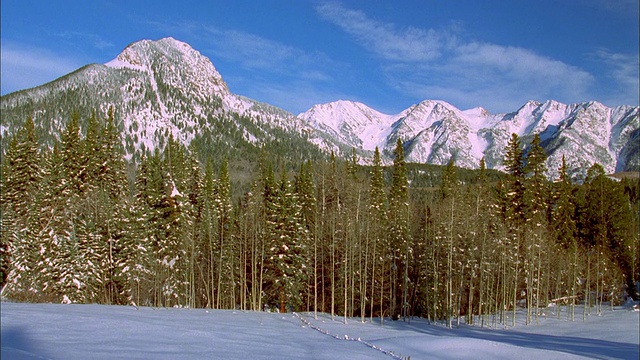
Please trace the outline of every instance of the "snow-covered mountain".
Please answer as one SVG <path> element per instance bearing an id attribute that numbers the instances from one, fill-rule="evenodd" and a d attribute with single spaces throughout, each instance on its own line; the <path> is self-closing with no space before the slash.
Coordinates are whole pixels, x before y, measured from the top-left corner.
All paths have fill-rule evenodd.
<path id="1" fill-rule="evenodd" d="M 123 141 L 128 158 L 138 155 L 143 151 L 165 146 L 169 135 L 188 146 L 197 137 L 204 138 L 203 142 L 217 146 L 227 146 L 237 149 L 244 149 L 248 146 L 260 147 L 266 143 L 281 141 L 283 137 L 296 139 L 296 145 L 305 142 L 306 152 L 320 152 L 319 147 L 329 148 L 328 142 L 317 136 L 312 128 L 301 123 L 294 115 L 276 107 L 230 93 L 228 87 L 210 60 L 187 44 L 171 38 L 155 41 L 144 40 L 131 44 L 114 59 L 105 64 L 91 64 L 48 84 L 3 96 L 0 103 L 1 135 L 5 137 L 14 132 L 30 115 L 46 142 L 58 137 L 74 110 L 85 118 L 95 111 L 105 115 L 109 107 L 113 106 L 123 134 Z"/>
<path id="2" fill-rule="evenodd" d="M 43 86 L 6 95 L 0 98 L 0 133 L 4 139 L 16 130 L 28 117 L 32 117 L 43 141 L 50 144 L 61 132 L 73 111 L 86 118 L 95 110 L 103 115 L 113 105 L 123 135 L 122 139 L 128 157 L 138 157 L 143 151 L 165 146 L 169 135 L 187 145 L 196 140 L 213 147 L 227 147 L 240 151 L 255 149 L 270 143 L 280 147 L 298 159 L 312 153 L 334 151 L 339 155 L 348 154 L 354 147 L 366 163 L 377 145 L 389 162 L 397 139 L 404 141 L 406 159 L 411 162 L 445 164 L 453 157 L 457 166 L 475 169 L 484 155 L 488 168 L 501 169 L 505 146 L 512 133 L 517 133 L 526 145 L 535 133 L 539 133 L 549 157 L 547 163 L 549 177 L 555 177 L 563 154 L 574 174 L 578 178 L 596 161 L 610 172 L 640 169 L 639 151 L 640 131 L 637 107 L 625 106 L 610 108 L 596 102 L 567 105 L 552 101 L 541 103 L 530 101 L 514 112 L 506 114 L 492 114 L 480 107 L 463 111 L 443 101 L 426 100 L 397 114 L 384 114 L 361 103 L 341 101 L 317 105 L 296 117 L 287 111 L 231 93 L 211 61 L 187 44 L 170 37 L 156 41 L 144 40 L 131 44 L 113 60 L 105 64 L 90 64 Z"/>
<path id="3" fill-rule="evenodd" d="M 459 167 L 476 168 L 484 155 L 488 168 L 502 169 L 505 148 L 512 133 L 518 134 L 526 146 L 535 134 L 540 134 L 543 146 L 548 154 L 547 167 L 549 176 L 554 179 L 564 154 L 574 176 L 580 178 L 594 162 L 601 164 L 609 173 L 632 170 L 637 171 L 640 167 L 638 155 L 639 130 L 638 107 L 624 106 L 609 108 L 597 102 L 567 105 L 554 101 L 540 103 L 532 101 L 528 102 L 515 112 L 506 114 L 491 114 L 481 107 L 463 111 L 443 101 L 426 100 L 394 115 L 383 114 L 356 102 L 340 101 L 315 106 L 298 116 L 319 130 L 330 134 L 347 145 L 372 151 L 376 146 L 389 157 L 399 137 L 404 143 L 406 161 L 444 165 L 452 158 Z"/>

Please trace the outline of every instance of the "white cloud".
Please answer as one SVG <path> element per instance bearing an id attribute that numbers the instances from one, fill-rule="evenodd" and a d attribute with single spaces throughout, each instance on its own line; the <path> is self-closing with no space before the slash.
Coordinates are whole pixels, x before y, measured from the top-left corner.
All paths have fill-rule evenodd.
<path id="1" fill-rule="evenodd" d="M 153 22 L 149 23 L 171 34 L 182 34 L 199 41 L 198 49 L 212 58 L 212 62 L 220 69 L 221 59 L 234 66 L 224 71 L 222 75 L 234 92 L 281 107 L 294 113 L 305 111 L 314 104 L 343 98 L 345 94 L 336 92 L 333 88 L 336 82 L 345 81 L 346 64 L 335 61 L 320 51 L 310 51 L 247 32 L 193 22 L 172 23 Z"/>
<path id="2" fill-rule="evenodd" d="M 216 56 L 228 60 L 236 62 L 245 67 L 257 69 L 268 69 L 277 71 L 281 64 L 295 62 L 299 56 L 304 56 L 303 52 L 294 48 L 253 34 L 232 30 L 221 30 L 214 27 L 208 26 L 204 28 L 209 33 L 208 40 L 213 46 L 213 50 Z"/>
<path id="3" fill-rule="evenodd" d="M 327 87 L 321 86 L 315 83 L 303 80 L 301 81 L 279 82 L 264 82 L 254 80 L 251 87 L 253 91 L 250 95 L 250 97 L 284 108 L 296 115 L 309 109 L 314 105 L 334 101 L 338 99 L 351 99 L 350 95 L 337 91 L 331 86 Z"/>
<path id="4" fill-rule="evenodd" d="M 230 29 L 223 29 L 215 26 L 192 22 L 171 23 L 155 22 L 149 23 L 171 34 L 185 34 L 192 38 L 196 38 L 205 45 L 201 50 L 213 55 L 212 60 L 215 64 L 216 59 L 222 59 L 233 63 L 242 68 L 252 71 L 259 71 L 265 74 L 276 74 L 296 79 L 301 77 L 321 81 L 333 81 L 333 76 L 326 69 L 344 68 L 344 64 L 340 64 L 332 60 L 325 54 L 321 52 L 311 52 L 254 34 L 242 31 Z"/>
<path id="5" fill-rule="evenodd" d="M 461 39 L 455 31 L 445 30 L 406 28 L 373 20 L 360 11 L 349 9 L 338 3 L 328 3 L 315 8 L 320 16 L 335 24 L 354 38 L 357 43 L 383 59 L 382 67 L 390 84 L 403 93 L 421 99 L 440 98 L 461 107 L 487 106 L 491 111 L 502 111 L 511 110 L 529 100 L 540 100 L 555 99 L 561 101 L 582 101 L 594 78 L 591 74 L 577 67 L 544 56 L 527 49 Z"/>
<path id="6" fill-rule="evenodd" d="M 46 49 L 25 46 L 6 41 L 3 41 L 1 51 L 1 76 L 2 80 L 1 89 L 2 94 L 37 86 L 53 80 L 77 69 L 83 65 L 79 60 L 54 53 Z"/>
<path id="7" fill-rule="evenodd" d="M 604 100 L 614 105 L 619 105 L 624 104 L 637 106 L 639 101 L 640 81 L 639 57 L 636 55 L 613 53 L 606 49 L 599 49 L 593 54 L 596 59 L 605 64 L 607 70 L 607 74 L 614 83 L 614 87 L 610 92 L 609 99 Z"/>
<path id="8" fill-rule="evenodd" d="M 322 17 L 339 26 L 346 32 L 356 38 L 362 46 L 370 49 L 385 59 L 401 61 L 424 61 L 438 58 L 448 41 L 452 40 L 450 35 L 438 32 L 431 29 L 420 29 L 412 27 L 400 30 L 391 24 L 382 23 L 368 18 L 363 12 L 346 8 L 337 3 L 328 3 L 316 7 L 317 11 Z"/>
<path id="9" fill-rule="evenodd" d="M 68 31 L 69 32 L 64 32 L 57 35 L 61 38 L 73 40 L 78 39 L 83 42 L 86 42 L 90 44 L 95 48 L 102 50 L 108 49 L 113 47 L 114 45 L 113 43 L 96 34 L 80 32 Z"/>
<path id="10" fill-rule="evenodd" d="M 596 9 L 596 11 L 600 11 L 604 10 L 626 17 L 638 17 L 639 5 L 638 0 L 579 0 L 576 5 L 585 5 L 592 8 Z"/>

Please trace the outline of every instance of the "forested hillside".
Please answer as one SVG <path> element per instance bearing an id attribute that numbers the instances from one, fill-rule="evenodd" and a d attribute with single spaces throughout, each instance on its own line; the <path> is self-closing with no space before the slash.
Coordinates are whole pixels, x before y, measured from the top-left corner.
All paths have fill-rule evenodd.
<path id="1" fill-rule="evenodd" d="M 2 295 L 17 301 L 99 303 L 162 306 L 320 311 L 343 316 L 418 316 L 449 321 L 470 315 L 497 314 L 479 320 L 505 323 L 517 306 L 527 307 L 528 323 L 535 320 L 549 304 L 587 304 L 585 312 L 600 311 L 603 302 L 621 302 L 625 294 L 638 298 L 635 282 L 640 276 L 638 240 L 638 180 L 612 181 L 597 163 L 590 168 L 584 185 L 571 184 L 564 162 L 554 183 L 545 179 L 545 156 L 538 135 L 525 147 L 514 133 L 506 150 L 506 176 L 486 170 L 482 160 L 477 171 L 459 170 L 452 162 L 434 175 L 428 169 L 405 163 L 402 141 L 396 143 L 393 165 L 384 169 L 377 150 L 372 167 L 361 167 L 355 154 L 349 161 L 319 158 L 279 161 L 274 152 L 263 151 L 238 180 L 231 175 L 228 162 L 204 153 L 217 150 L 196 141 L 188 148 L 170 137 L 167 146 L 142 155 L 138 163 L 128 163 L 112 110 L 106 119 L 91 115 L 81 129 L 79 116 L 71 117 L 59 138 L 40 143 L 30 119 L 9 139 L 2 160 Z"/>

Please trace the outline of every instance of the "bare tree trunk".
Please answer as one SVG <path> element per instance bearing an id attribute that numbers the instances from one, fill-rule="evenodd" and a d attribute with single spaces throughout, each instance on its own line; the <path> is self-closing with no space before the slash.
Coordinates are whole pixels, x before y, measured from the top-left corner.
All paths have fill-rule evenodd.
<path id="1" fill-rule="evenodd" d="M 436 251 L 439 247 L 439 243 L 436 243 L 436 237 L 434 237 L 433 244 L 434 242 L 433 251 L 433 285 L 434 289 L 433 294 L 433 316 L 434 322 L 437 322 L 438 318 L 437 314 L 437 310 L 438 302 L 441 301 L 438 296 L 438 287 L 439 283 L 438 274 L 438 266 L 439 268 L 438 260 L 436 255 Z"/>
<path id="2" fill-rule="evenodd" d="M 572 275 L 572 284 L 571 288 L 572 290 L 572 294 L 570 310 L 570 321 L 574 321 L 575 313 L 575 303 L 577 291 L 576 292 L 577 270 L 577 246 L 574 241 L 573 248 L 573 252 Z"/>
<path id="3" fill-rule="evenodd" d="M 209 307 L 213 309 L 215 306 L 215 301 L 216 297 L 215 290 L 213 284 L 215 284 L 215 273 L 214 266 L 215 266 L 213 250 L 213 240 L 209 234 L 209 280 L 211 283 L 211 293 L 209 297 Z"/>
<path id="4" fill-rule="evenodd" d="M 383 272 L 384 270 L 384 260 L 382 265 L 381 263 L 381 273 L 380 280 L 381 278 L 380 297 L 380 322 L 381 326 L 383 326 L 384 320 L 384 315 L 383 306 L 384 300 L 383 302 L 384 284 L 384 279 L 385 277 Z"/>
<path id="5" fill-rule="evenodd" d="M 223 248 L 224 244 L 224 227 L 222 223 L 220 227 L 219 240 L 219 252 L 218 263 L 217 286 L 217 290 L 216 309 L 220 309 L 221 299 L 221 293 L 222 271 Z"/>
<path id="6" fill-rule="evenodd" d="M 258 307 L 261 312 L 263 310 L 262 303 L 263 281 L 264 266 L 265 252 L 265 246 L 264 241 L 261 241 L 260 265 L 259 278 L 258 301 Z"/>
<path id="7" fill-rule="evenodd" d="M 447 319 L 447 327 L 452 328 L 453 303 L 452 298 L 452 287 L 453 281 L 452 276 L 452 272 L 453 238 L 454 210 L 455 198 L 451 198 L 451 209 L 450 213 L 449 234 L 448 251 L 447 260 Z"/>
<path id="8" fill-rule="evenodd" d="M 537 274 L 536 289 L 535 310 L 536 325 L 539 325 L 539 309 L 540 293 L 541 271 L 541 249 L 542 248 L 538 247 L 537 266 Z"/>
<path id="9" fill-rule="evenodd" d="M 331 317 L 332 321 L 334 320 L 335 312 L 335 269 L 336 265 L 335 258 L 335 244 L 336 246 L 335 239 L 335 219 L 332 219 L 331 240 L 331 254 L 330 252 L 331 260 Z"/>
<path id="10" fill-rule="evenodd" d="M 500 311 L 500 323 L 506 326 L 506 319 L 507 297 L 507 274 L 506 253 L 507 249 L 506 239 L 502 239 L 504 240 L 501 257 L 501 270 L 502 278 L 501 285 L 502 291 Z"/>
<path id="11" fill-rule="evenodd" d="M 472 267 L 472 271 L 469 277 L 469 287 L 468 292 L 469 290 L 468 299 L 467 321 L 467 325 L 472 325 L 474 323 L 473 318 L 473 310 L 474 290 L 475 292 L 474 285 L 474 281 L 473 281 L 476 276 L 476 271 Z"/>
<path id="12" fill-rule="evenodd" d="M 478 308 L 478 314 L 480 317 L 481 327 L 483 327 L 484 323 L 483 308 L 485 280 L 484 264 L 485 260 L 485 249 L 487 233 L 485 229 L 483 232 L 483 238 L 481 248 L 481 254 L 479 268 L 479 272 L 480 276 L 478 288 L 479 293 Z"/>
<path id="13" fill-rule="evenodd" d="M 428 269 L 429 260 L 428 262 L 425 253 L 424 265 L 425 265 L 424 269 L 425 283 L 425 305 L 427 316 L 428 321 L 431 322 L 432 318 L 431 319 L 431 314 L 429 311 L 430 307 L 430 299 L 429 295 L 430 291 L 429 286 L 429 267 Z M 425 222 L 424 237 L 423 241 L 425 245 L 425 250 L 429 239 L 429 217 L 428 207 L 425 211 Z M 433 247 L 431 250 L 432 254 L 436 251 Z M 435 318 L 432 319 L 435 321 Z"/>
<path id="14" fill-rule="evenodd" d="M 350 237 L 349 234 L 344 234 L 344 244 L 345 250 L 344 248 L 345 253 L 343 259 L 343 302 L 344 300 L 343 306 L 343 310 L 344 324 L 347 324 L 348 308 L 348 287 L 349 269 L 350 247 L 348 241 Z"/>
<path id="15" fill-rule="evenodd" d="M 365 322 L 366 311 L 367 303 L 367 293 L 368 271 L 369 248 L 370 242 L 369 235 L 369 225 L 367 222 L 366 227 L 365 243 L 364 260 L 364 268 L 360 267 L 363 274 L 361 281 L 360 289 L 361 295 L 361 302 L 360 306 L 361 310 L 361 322 Z M 360 265 L 362 265 L 362 261 L 360 261 Z"/>
<path id="16" fill-rule="evenodd" d="M 251 254 L 252 258 L 251 271 L 251 295 L 252 309 L 255 311 L 260 311 L 262 310 L 259 303 L 260 292 L 258 287 L 259 282 L 258 277 L 258 258 L 257 229 L 254 228 L 252 233 L 251 242 Z"/>
<path id="17" fill-rule="evenodd" d="M 457 316 L 456 323 L 458 329 L 460 326 L 461 308 L 462 294 L 463 290 L 464 274 L 464 267 L 461 262 L 461 267 L 459 283 L 458 295 L 457 304 Z"/>
<path id="18" fill-rule="evenodd" d="M 377 276 L 376 271 L 376 262 L 377 264 L 376 252 L 378 244 L 377 238 L 377 234 L 374 234 L 372 248 L 372 261 L 371 284 L 371 291 L 370 314 L 370 319 L 373 323 L 373 318 L 375 301 L 376 291 L 375 284 Z M 381 303 L 381 297 L 380 300 Z"/>
<path id="19" fill-rule="evenodd" d="M 558 273 L 556 281 L 555 292 L 555 305 L 557 318 L 560 319 L 561 317 L 561 308 L 559 303 L 557 299 L 560 297 L 561 286 L 562 276 L 562 267 L 558 266 Z"/>
<path id="20" fill-rule="evenodd" d="M 408 278 L 409 256 L 409 241 L 407 238 L 405 248 L 405 259 L 403 281 L 403 286 L 402 307 L 402 311 L 403 319 L 406 319 L 408 310 L 408 289 L 409 283 Z"/>
<path id="21" fill-rule="evenodd" d="M 317 267 L 318 263 L 317 258 L 317 244 L 318 224 L 318 220 L 316 215 L 315 228 L 314 234 L 314 268 L 313 272 L 314 282 L 314 319 L 318 320 L 318 292 L 317 271 Z"/>
<path id="22" fill-rule="evenodd" d="M 587 278 L 585 284 L 584 295 L 583 314 L 582 318 L 584 323 L 586 321 L 586 317 L 589 305 L 590 281 L 589 277 L 590 277 L 589 261 L 587 261 Z"/>
<path id="23" fill-rule="evenodd" d="M 602 313 L 602 293 L 604 292 L 603 287 L 600 286 L 600 281 L 601 283 L 603 277 L 601 274 L 600 265 L 601 267 L 601 250 L 599 242 L 596 246 L 597 253 L 596 254 L 596 312 L 599 317 Z"/>
<path id="24" fill-rule="evenodd" d="M 520 238 L 518 235 L 517 238 L 516 250 L 515 259 L 515 265 L 514 278 L 513 301 L 513 305 L 512 324 L 513 328 L 516 324 L 516 318 L 517 302 L 518 282 L 519 260 L 519 256 Z"/>

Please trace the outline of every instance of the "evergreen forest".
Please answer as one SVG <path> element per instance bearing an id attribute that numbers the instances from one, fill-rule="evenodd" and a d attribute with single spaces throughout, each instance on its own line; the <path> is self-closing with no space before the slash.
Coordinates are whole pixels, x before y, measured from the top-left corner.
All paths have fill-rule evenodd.
<path id="1" fill-rule="evenodd" d="M 383 166 L 377 149 L 371 166 L 361 166 L 355 152 L 347 160 L 335 157 L 291 160 L 264 149 L 241 179 L 234 179 L 226 157 L 205 156 L 213 151 L 197 141 L 187 148 L 170 138 L 161 150 L 148 151 L 134 162 L 126 162 L 120 133 L 112 110 L 104 119 L 94 114 L 81 123 L 78 115 L 71 116 L 59 138 L 52 145 L 40 142 L 30 118 L 3 146 L 2 162 L 1 263 L 2 296 L 15 301 L 118 304 L 165 307 L 324 312 L 336 317 L 397 318 L 419 316 L 453 326 L 462 320 L 488 327 L 514 322 L 516 309 L 526 309 L 527 324 L 549 314 L 549 305 L 565 305 L 566 313 L 553 313 L 571 319 L 602 311 L 603 304 L 618 304 L 629 296 L 638 299 L 636 283 L 640 277 L 639 252 L 639 179 L 616 180 L 606 176 L 602 167 L 594 163 L 583 184 L 572 183 L 563 164 L 558 180 L 545 178 L 545 154 L 537 135 L 526 145 L 514 133 L 505 152 L 505 175 L 485 169 L 483 160 L 475 172 L 456 168 L 453 161 L 443 167 L 405 164 L 403 144 L 398 140 L 392 165 Z M 429 181 L 410 175 L 430 170 Z M 576 304 L 586 304 L 582 314 L 576 314 Z"/>

